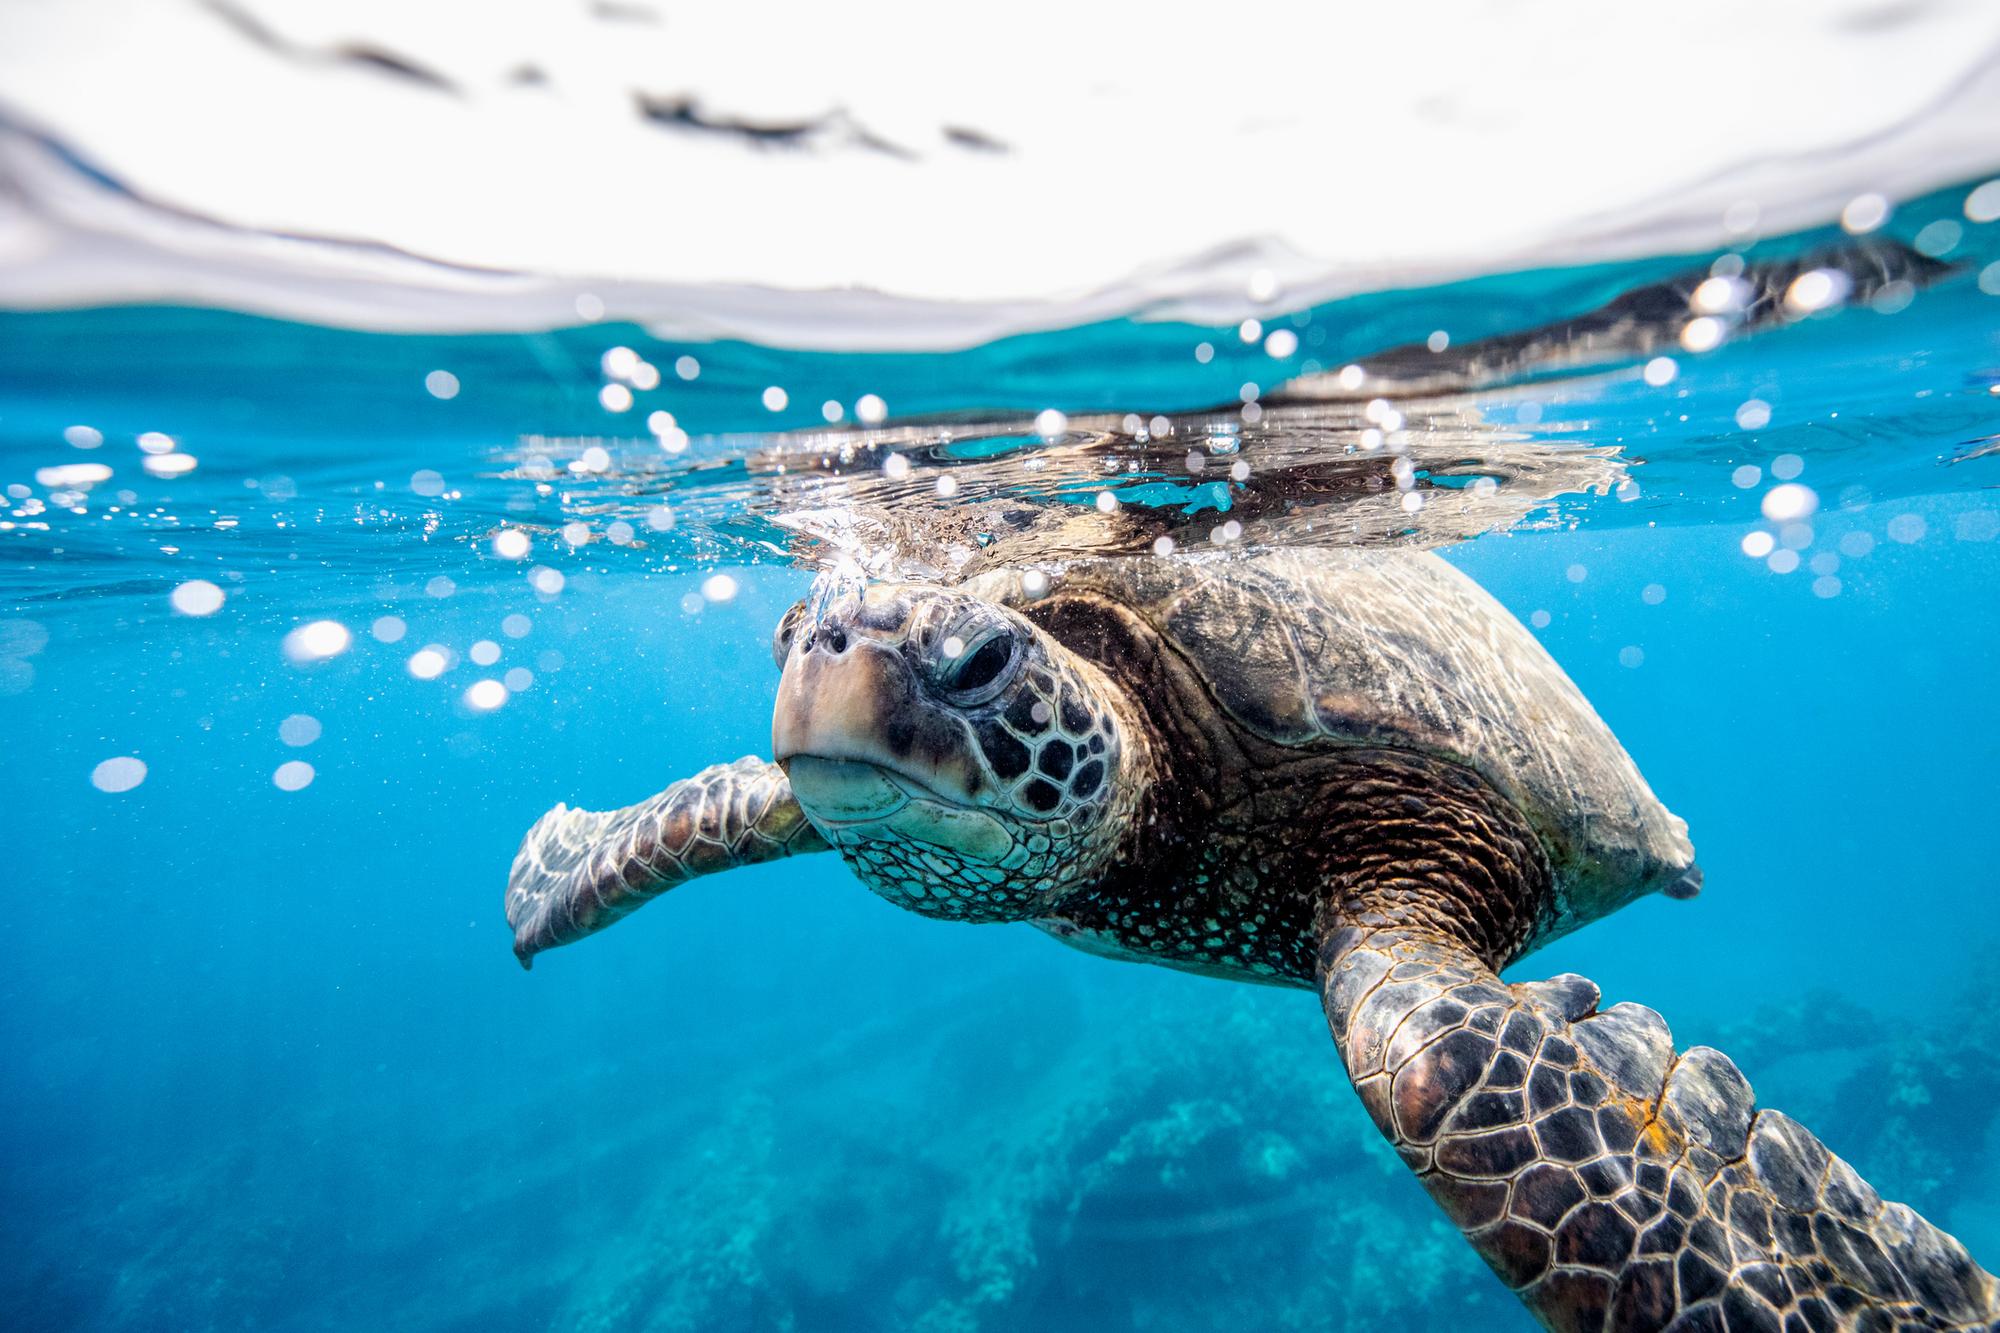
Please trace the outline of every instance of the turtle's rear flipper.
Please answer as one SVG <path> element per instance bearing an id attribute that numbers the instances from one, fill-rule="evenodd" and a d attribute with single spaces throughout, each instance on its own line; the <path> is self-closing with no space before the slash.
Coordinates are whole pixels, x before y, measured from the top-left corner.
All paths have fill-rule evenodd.
<path id="1" fill-rule="evenodd" d="M 604 928 L 671 887 L 702 874 L 827 847 L 795 801 L 783 771 L 767 761 L 748 756 L 731 764 L 716 765 L 675 783 L 648 801 L 611 812 L 578 811 L 559 804 L 539 819 L 526 835 L 513 863 L 506 896 L 506 917 L 515 934 L 514 951 L 525 969 L 537 952 L 570 942 Z"/>
<path id="2" fill-rule="evenodd" d="M 1779 1113 L 1756 1108 L 1750 1086 L 1726 1056 L 1703 1046 L 1678 1054 L 1659 1014 L 1629 1003 L 1598 1011 L 1598 987 L 1575 974 L 1533 984 L 1505 985 L 1468 946 L 1437 927 L 1366 910 L 1339 915 L 1321 931 L 1321 982 L 1326 1013 L 1353 1083 L 1378 1126 L 1503 1281 L 1552 1329 L 1986 1328 L 2000 1326 L 2000 1290 L 1960 1244 L 1902 1204 L 1888 1203 L 1802 1126 Z"/>

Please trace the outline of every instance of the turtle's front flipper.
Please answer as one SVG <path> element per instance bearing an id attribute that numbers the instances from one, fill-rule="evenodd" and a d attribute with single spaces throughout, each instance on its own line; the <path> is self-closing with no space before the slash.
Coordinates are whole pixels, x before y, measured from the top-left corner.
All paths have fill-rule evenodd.
<path id="1" fill-rule="evenodd" d="M 2000 1290 L 1957 1241 L 1900 1204 L 1888 1203 L 1798 1122 L 1755 1105 L 1750 1086 L 1726 1056 L 1701 1046 L 1676 1055 L 1667 1026 L 1656 1012 L 1630 1003 L 1599 1011 L 1597 986 L 1574 974 L 1526 985 L 1505 985 L 1471 948 L 1436 926 L 1398 923 L 1389 912 L 1334 912 L 1322 927 L 1321 984 L 1326 1013 L 1350 1075 L 1374 1121 L 1484 1258 L 1544 1324 L 1553 1329 L 1657 1329 L 2000 1328 Z"/>
<path id="2" fill-rule="evenodd" d="M 559 804 L 542 817 L 526 835 L 514 861 L 506 893 L 506 917 L 515 934 L 514 951 L 525 969 L 536 952 L 571 942 L 611 924 L 668 889 L 692 878 L 733 867 L 828 848 L 795 800 L 783 771 L 765 760 L 747 757 L 729 764 L 714 765 L 639 804 L 609 812 L 576 811 Z"/>

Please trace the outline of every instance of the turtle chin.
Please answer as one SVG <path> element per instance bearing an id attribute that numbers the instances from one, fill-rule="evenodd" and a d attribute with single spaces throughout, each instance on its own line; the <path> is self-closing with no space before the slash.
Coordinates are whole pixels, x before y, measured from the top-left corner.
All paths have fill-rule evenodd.
<path id="1" fill-rule="evenodd" d="M 812 821 L 823 829 L 850 829 L 876 837 L 909 839 L 974 862 L 993 866 L 1004 861 L 1015 840 L 1002 822 L 986 812 L 952 800 L 916 778 L 869 762 L 797 755 L 784 762 L 795 796 Z"/>
<path id="2" fill-rule="evenodd" d="M 870 761 L 799 754 L 781 760 L 799 804 L 813 823 L 872 890 L 888 900 L 925 915 L 963 921 L 1019 920 L 1032 915 L 1042 906 L 1040 895 L 1022 892 L 1010 870 L 1022 857 L 1014 833 L 1001 818 L 943 794 L 916 776 Z"/>

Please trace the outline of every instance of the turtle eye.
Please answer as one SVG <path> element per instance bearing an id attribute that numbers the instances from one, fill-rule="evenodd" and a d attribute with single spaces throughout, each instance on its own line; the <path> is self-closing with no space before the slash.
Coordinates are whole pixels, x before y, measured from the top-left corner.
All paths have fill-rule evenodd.
<path id="1" fill-rule="evenodd" d="M 982 702 L 999 691 L 1011 677 L 1019 655 L 1016 634 L 1001 627 L 962 650 L 955 658 L 948 658 L 943 665 L 942 686 L 955 700 L 962 703 Z"/>

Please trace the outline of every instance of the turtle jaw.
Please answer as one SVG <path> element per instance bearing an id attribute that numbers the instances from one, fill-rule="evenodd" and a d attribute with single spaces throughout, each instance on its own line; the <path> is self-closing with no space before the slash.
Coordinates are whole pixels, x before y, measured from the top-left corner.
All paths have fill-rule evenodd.
<path id="1" fill-rule="evenodd" d="M 1001 864 L 1013 848 L 1014 838 L 1002 823 L 985 812 L 959 804 L 908 775 L 865 762 L 798 753 L 783 761 L 794 795 L 813 822 L 836 846 L 856 841 L 907 841 L 924 844 L 952 858 L 989 866 Z"/>
<path id="2" fill-rule="evenodd" d="M 925 706 L 906 665 L 896 651 L 863 641 L 836 655 L 812 653 L 795 654 L 783 671 L 773 715 L 772 756 L 788 772 L 794 759 L 802 757 L 870 768 L 922 791 L 931 799 L 959 806 L 973 806 L 980 783 L 968 760 L 966 734 L 955 721 Z M 801 795 L 810 814 L 813 803 Z"/>
<path id="3" fill-rule="evenodd" d="M 933 884 L 980 871 L 989 873 L 1015 851 L 1016 838 L 1006 822 L 975 804 L 965 734 L 955 722 L 931 713 L 916 694 L 915 683 L 898 654 L 863 642 L 838 655 L 802 654 L 786 665 L 773 716 L 773 757 L 789 778 L 794 796 L 813 824 L 851 861 L 874 869 L 864 876 L 877 891 L 920 910 L 925 888 L 877 863 L 901 847 L 909 852 L 891 859 Z"/>

